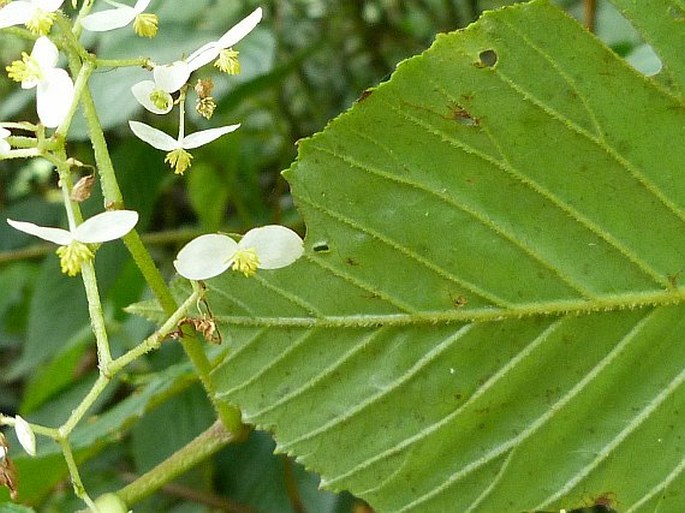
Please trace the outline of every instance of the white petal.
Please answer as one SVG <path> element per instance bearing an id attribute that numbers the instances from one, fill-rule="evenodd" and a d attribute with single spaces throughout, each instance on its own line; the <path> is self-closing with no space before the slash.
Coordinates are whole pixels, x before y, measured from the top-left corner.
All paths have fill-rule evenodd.
<path id="1" fill-rule="evenodd" d="M 143 13 L 150 3 L 151 0 L 138 0 L 134 6 L 133 9 L 137 12 L 135 13 L 139 14 Z"/>
<path id="2" fill-rule="evenodd" d="M 11 150 L 11 146 L 5 139 L 10 136 L 11 132 L 4 128 L 0 127 L 0 156 L 7 153 Z"/>
<path id="3" fill-rule="evenodd" d="M 217 58 L 221 49 L 217 42 L 212 42 L 204 45 L 190 55 L 186 60 L 188 66 L 191 71 L 194 71 L 207 64 Z"/>
<path id="4" fill-rule="evenodd" d="M 111 6 L 116 8 L 125 7 L 129 7 L 128 5 L 114 0 L 103 0 L 104 2 Z"/>
<path id="5" fill-rule="evenodd" d="M 99 32 L 112 30 L 123 27 L 131 23 L 139 13 L 134 8 L 127 6 L 100 11 L 89 15 L 84 18 L 81 23 L 86 30 Z"/>
<path id="6" fill-rule="evenodd" d="M 29 2 L 20 0 L 11 2 L 0 9 L 0 28 L 4 28 L 25 23 L 33 17 L 36 7 Z"/>
<path id="7" fill-rule="evenodd" d="M 41 36 L 36 41 L 32 50 L 31 55 L 39 64 L 43 72 L 44 72 L 54 67 L 57 63 L 59 55 L 58 49 L 47 36 Z"/>
<path id="8" fill-rule="evenodd" d="M 196 70 L 217 58 L 221 50 L 229 47 L 235 44 L 243 38 L 256 27 L 262 17 L 262 9 L 258 8 L 226 32 L 218 41 L 209 43 L 203 46 L 191 54 L 186 60 L 192 72 Z"/>
<path id="9" fill-rule="evenodd" d="M 51 128 L 57 127 L 65 118 L 68 113 L 74 98 L 74 85 L 70 77 L 66 71 L 61 69 L 51 69 L 46 80 L 41 81 L 38 85 L 37 92 L 37 110 L 39 119 L 46 127 Z"/>
<path id="10" fill-rule="evenodd" d="M 8 224 L 14 228 L 25 233 L 36 236 L 42 239 L 61 245 L 69 245 L 74 239 L 73 235 L 68 231 L 60 228 L 44 227 L 28 222 L 16 221 L 9 219 L 7 219 Z"/>
<path id="11" fill-rule="evenodd" d="M 239 22 L 225 33 L 218 41 L 218 45 L 222 48 L 229 48 L 241 40 L 255 28 L 262 18 L 262 8 L 257 8 L 249 15 Z"/>
<path id="12" fill-rule="evenodd" d="M 189 68 L 187 63 L 183 61 L 177 61 L 166 65 L 156 66 L 153 70 L 153 76 L 155 82 L 159 88 L 170 93 L 176 92 L 188 81 L 191 71 Z"/>
<path id="13" fill-rule="evenodd" d="M 34 88 L 38 85 L 39 81 L 34 79 L 30 79 L 32 80 L 23 80 L 21 83 L 21 88 L 26 90 Z"/>
<path id="14" fill-rule="evenodd" d="M 15 424 L 14 428 L 18 439 L 25 451 L 31 456 L 36 456 L 36 441 L 35 436 L 29 424 L 21 417 L 18 414 L 15 418 Z"/>
<path id="15" fill-rule="evenodd" d="M 185 149 L 193 149 L 209 143 L 230 132 L 234 131 L 240 127 L 240 124 L 231 125 L 209 129 L 196 132 L 184 138 L 181 146 Z"/>
<path id="16" fill-rule="evenodd" d="M 150 97 L 151 93 L 157 88 L 156 82 L 150 80 L 146 80 L 134 84 L 131 88 L 131 92 L 136 99 L 144 108 L 153 113 L 158 114 L 165 114 L 171 111 L 173 107 L 173 100 L 169 93 L 164 92 L 168 97 L 168 107 L 165 109 L 158 108 L 152 101 Z"/>
<path id="17" fill-rule="evenodd" d="M 205 234 L 194 239 L 184 246 L 179 252 L 174 262 L 175 267 L 179 275 L 191 280 L 205 280 L 219 275 L 226 271 L 232 263 L 232 259 L 238 246 L 236 242 L 228 236 L 220 234 Z"/>
<path id="18" fill-rule="evenodd" d="M 135 121 L 129 121 L 129 126 L 136 136 L 145 142 L 157 149 L 165 151 L 169 151 L 181 147 L 180 143 L 167 134 L 146 124 Z"/>
<path id="19" fill-rule="evenodd" d="M 137 212 L 128 210 L 117 210 L 113 211 L 109 211 L 98 214 L 86 220 L 76 228 L 73 235 L 76 240 L 85 243 L 99 243 L 114 240 L 122 237 L 131 231 L 138 221 L 139 216 Z"/>
<path id="20" fill-rule="evenodd" d="M 44 11 L 49 12 L 53 12 L 61 7 L 65 0 L 32 0 L 32 3 L 37 7 Z"/>
<path id="21" fill-rule="evenodd" d="M 247 232 L 238 245 L 242 249 L 254 249 L 259 259 L 259 267 L 263 269 L 278 269 L 289 265 L 296 261 L 304 252 L 302 240 L 297 233 L 285 227 L 278 225 L 268 225 L 263 227 L 255 228 Z"/>

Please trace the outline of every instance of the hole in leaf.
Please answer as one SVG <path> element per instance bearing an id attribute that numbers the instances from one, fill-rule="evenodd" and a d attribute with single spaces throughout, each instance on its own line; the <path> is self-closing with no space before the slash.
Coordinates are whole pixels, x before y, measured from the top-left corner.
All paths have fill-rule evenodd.
<path id="1" fill-rule="evenodd" d="M 482 51 L 479 55 L 480 63 L 483 67 L 494 67 L 497 62 L 498 58 L 497 53 L 491 49 Z"/>
<path id="2" fill-rule="evenodd" d="M 658 74 L 661 70 L 663 66 L 661 60 L 650 45 L 643 44 L 635 47 L 625 56 L 627 62 L 641 73 L 647 76 L 652 76 Z"/>
<path id="3" fill-rule="evenodd" d="M 317 242 L 312 245 L 312 249 L 314 252 L 321 253 L 325 253 L 330 251 L 330 249 L 327 242 L 325 241 L 320 241 L 318 242 Z"/>

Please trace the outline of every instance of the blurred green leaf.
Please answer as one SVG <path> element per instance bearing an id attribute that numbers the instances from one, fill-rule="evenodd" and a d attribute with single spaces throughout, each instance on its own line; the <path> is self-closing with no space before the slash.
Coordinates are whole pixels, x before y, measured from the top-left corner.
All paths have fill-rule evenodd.
<path id="1" fill-rule="evenodd" d="M 608 491 L 630 512 L 684 510 L 682 444 L 685 428 L 678 416 L 684 404 L 685 359 L 682 273 L 685 268 L 685 187 L 683 138 L 684 99 L 635 71 L 568 17 L 545 2 L 537 1 L 490 13 L 460 33 L 440 36 L 428 52 L 402 63 L 393 77 L 314 137 L 301 143 L 299 159 L 287 173 L 297 205 L 307 224 L 306 257 L 291 267 L 248 279 L 231 272 L 209 282 L 211 308 L 233 340 L 233 351 L 213 375 L 223 399 L 242 408 L 245 421 L 274 433 L 278 448 L 322 475 L 324 487 L 349 490 L 384 512 L 513 512 L 580 508 Z M 664 42 L 682 36 L 665 26 Z"/>
<path id="2" fill-rule="evenodd" d="M 34 410 L 50 398 L 72 384 L 79 365 L 83 360 L 84 353 L 88 350 L 82 345 L 77 345 L 61 353 L 46 365 L 34 370 L 28 380 L 24 393 L 21 406 L 21 413 L 24 415 Z"/>
<path id="3" fill-rule="evenodd" d="M 0 503 L 0 513 L 35 513 L 34 509 L 23 506 L 16 504 L 12 504 Z"/>
<path id="4" fill-rule="evenodd" d="M 242 504 L 251 505 L 258 513 L 290 513 L 295 511 L 288 493 L 288 480 L 296 489 L 296 493 L 306 512 L 333 513 L 340 511 L 339 507 L 346 507 L 346 511 L 350 510 L 350 496 L 340 496 L 316 489 L 320 480 L 315 476 L 304 471 L 303 467 L 282 456 L 273 454 L 275 442 L 265 433 L 253 432 L 246 442 L 229 446 L 217 456 L 217 464 L 219 472 L 217 487 L 222 494 Z"/>
<path id="5" fill-rule="evenodd" d="M 34 367 L 46 361 L 58 352 L 68 349 L 77 343 L 84 344 L 89 338 L 89 320 L 83 285 L 80 279 L 67 277 L 59 272 L 59 263 L 57 257 L 50 255 L 43 261 L 31 302 L 27 338 L 21 358 L 13 366 L 12 375 L 16 377 L 27 373 Z"/>
<path id="6" fill-rule="evenodd" d="M 59 272 L 59 263 L 56 256 L 50 255 L 43 262 L 31 302 L 27 338 L 21 358 L 15 363 L 10 373 L 15 378 L 25 374 L 38 365 L 47 361 L 55 355 L 71 349 L 76 345 L 85 345 L 93 339 L 82 280 L 78 277 L 69 277 Z M 127 257 L 120 240 L 102 246 L 97 252 L 95 260 L 101 297 L 105 297 L 109 289 L 115 282 Z"/>
<path id="7" fill-rule="evenodd" d="M 0 290 L 4 292 L 0 296 L 0 317 L 3 317 L 8 310 L 15 304 L 20 302 L 25 292 L 25 288 L 30 284 L 34 270 L 33 266 L 26 264 L 19 263 L 0 270 Z M 0 346 L 3 344 L 0 340 Z"/>
<path id="8" fill-rule="evenodd" d="M 201 164 L 192 168 L 192 172 L 188 176 L 188 194 L 192 205 L 198 216 L 201 225 L 207 232 L 216 232 L 222 226 L 228 204 L 229 191 L 218 171 L 215 167 Z"/>
<path id="9" fill-rule="evenodd" d="M 143 416 L 135 425 L 132 430 L 132 448 L 137 472 L 141 474 L 149 470 L 189 442 L 209 427 L 215 420 L 215 413 L 200 385 L 196 385 L 185 390 L 166 401 Z M 166 429 L 159 429 L 164 425 Z"/>

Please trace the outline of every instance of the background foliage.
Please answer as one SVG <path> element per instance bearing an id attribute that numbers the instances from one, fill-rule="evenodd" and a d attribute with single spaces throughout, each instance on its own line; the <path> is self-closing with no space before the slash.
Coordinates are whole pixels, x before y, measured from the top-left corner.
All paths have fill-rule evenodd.
<path id="1" fill-rule="evenodd" d="M 237 80 L 218 79 L 215 93 L 219 106 L 212 125 L 242 122 L 242 129 L 197 153 L 192 168 L 183 179 L 170 174 L 159 155 L 132 137 L 124 122 L 129 119 L 146 120 L 127 90 L 141 70 L 100 71 L 92 83 L 128 206 L 141 212 L 148 243 L 171 277 L 170 258 L 182 243 L 198 231 L 243 231 L 255 225 L 278 222 L 304 229 L 280 173 L 296 156 L 296 141 L 317 131 L 356 100 L 365 89 L 387 78 L 399 61 L 427 48 L 437 33 L 463 27 L 485 10 L 508 2 L 448 1 L 401 2 L 389 1 L 300 1 L 263 3 L 268 13 L 266 21 L 240 45 L 243 72 Z M 81 282 L 59 276 L 52 248 L 26 245 L 34 242 L 0 224 L 0 391 L 0 411 L 53 425 L 63 420 L 94 380 L 94 356 Z M 86 484 L 95 494 L 120 487 L 127 479 L 148 469 L 210 425 L 213 414 L 178 348 L 171 344 L 133 366 L 97 405 L 104 414 L 74 440 L 85 466 Z M 316 491 L 318 478 L 283 456 L 272 456 L 274 444 L 268 435 L 256 432 L 243 444 L 232 446 L 145 503 L 136 505 L 135 511 L 264 511 L 349 511 L 361 505 L 350 496 Z M 123 30 L 92 39 L 100 55 L 113 58 L 146 55 L 161 62 L 169 61 L 209 40 L 256 6 L 256 2 L 168 0 L 151 4 L 160 17 L 160 35 L 151 45 Z M 113 245 L 98 252 L 97 266 L 114 348 L 122 352 L 150 332 L 151 326 L 139 318 L 123 314 L 122 307 L 147 297 L 137 273 L 121 248 Z M 62 209 L 54 196 L 54 175 L 44 162 L 0 162 L 0 205 L 3 215 L 55 226 L 63 221 Z M 43 511 L 77 510 L 55 447 L 40 446 L 40 460 L 16 459 L 21 472 L 23 500 Z M 596 31 L 618 54 L 651 64 L 636 32 L 603 1 L 599 3 Z M 0 82 L 0 119 L 33 118 L 31 99 L 4 80 Z M 92 162 L 84 128 L 76 123 L 71 152 L 86 164 Z M 1 62 L 11 62 L 25 46 L 23 42 L 4 35 L 0 49 Z M 562 6 L 580 16 L 582 2 L 562 2 Z M 84 207 L 98 212 L 102 200 L 95 195 Z M 204 122 L 197 118 L 190 122 L 201 128 Z"/>

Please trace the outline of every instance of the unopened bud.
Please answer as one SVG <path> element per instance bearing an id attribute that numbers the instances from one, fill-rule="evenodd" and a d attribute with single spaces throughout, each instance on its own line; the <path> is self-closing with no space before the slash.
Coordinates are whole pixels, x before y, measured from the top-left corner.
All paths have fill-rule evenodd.
<path id="1" fill-rule="evenodd" d="M 95 182 L 95 177 L 91 174 L 83 177 L 75 184 L 70 194 L 70 200 L 77 202 L 82 202 L 89 198 L 91 194 L 92 188 Z"/>

